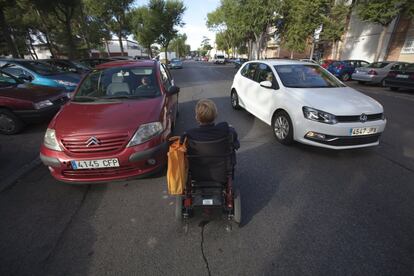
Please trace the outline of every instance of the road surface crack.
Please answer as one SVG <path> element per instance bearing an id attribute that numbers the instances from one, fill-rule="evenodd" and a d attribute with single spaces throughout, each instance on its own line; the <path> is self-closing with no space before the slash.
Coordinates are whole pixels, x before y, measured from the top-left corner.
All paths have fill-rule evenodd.
<path id="1" fill-rule="evenodd" d="M 203 259 L 206 265 L 207 271 L 209 276 L 211 276 L 211 272 L 210 270 L 208 261 L 205 255 L 204 248 L 204 232 L 205 224 L 206 226 L 209 222 L 210 221 L 202 220 L 199 225 L 201 228 L 201 251 Z"/>
<path id="2" fill-rule="evenodd" d="M 87 187 L 78 206 L 71 216 L 70 218 L 65 225 L 64 228 L 59 235 L 58 239 L 57 240 L 50 251 L 49 252 L 45 259 L 42 261 L 43 265 L 42 264 L 43 269 L 45 269 L 50 260 L 55 253 L 59 245 L 62 242 L 65 235 L 73 221 L 82 207 L 91 188 L 91 185 L 87 185 Z"/>

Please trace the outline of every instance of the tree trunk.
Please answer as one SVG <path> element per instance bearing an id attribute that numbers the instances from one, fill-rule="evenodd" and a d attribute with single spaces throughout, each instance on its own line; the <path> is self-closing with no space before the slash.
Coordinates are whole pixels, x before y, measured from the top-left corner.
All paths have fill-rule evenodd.
<path id="1" fill-rule="evenodd" d="M 65 21 L 65 26 L 67 38 L 68 56 L 69 59 L 74 59 L 76 54 L 76 51 L 74 42 L 72 34 L 72 31 L 71 20 L 67 18 L 66 23 Z"/>
<path id="2" fill-rule="evenodd" d="M 376 62 L 378 61 L 381 55 L 381 54 L 383 47 L 385 36 L 386 33 L 388 28 L 388 24 L 387 26 L 383 26 L 383 28 L 379 39 L 377 48 L 374 60 Z"/>
<path id="3" fill-rule="evenodd" d="M 313 42 L 312 41 L 312 45 L 309 59 L 313 60 L 313 56 L 315 47 L 315 43 Z"/>
<path id="4" fill-rule="evenodd" d="M 122 34 L 121 31 L 118 35 L 119 42 L 121 51 L 121 56 L 124 56 L 124 50 L 122 40 Z"/>
<path id="5" fill-rule="evenodd" d="M 170 42 L 166 43 L 164 47 L 165 49 L 164 53 L 165 51 L 165 64 L 168 65 L 168 55 L 167 57 L 169 43 Z"/>
<path id="6" fill-rule="evenodd" d="M 252 58 L 252 49 L 253 51 L 252 47 L 252 43 L 253 45 L 252 39 L 249 39 L 248 44 L 248 59 L 251 60 Z"/>
<path id="7" fill-rule="evenodd" d="M 33 45 L 33 40 L 29 31 L 27 34 L 29 42 L 29 51 L 31 55 L 34 58 L 32 59 L 38 60 L 38 58 L 37 54 Z"/>
<path id="8" fill-rule="evenodd" d="M 149 47 L 148 48 L 147 47 L 149 56 L 152 60 L 153 55 L 152 54 L 151 44 L 147 46 Z"/>
<path id="9" fill-rule="evenodd" d="M 1 7 L 0 12 L 0 23 L 1 29 L 3 33 L 4 39 L 5 39 L 9 49 L 10 50 L 13 57 L 14 58 L 19 58 L 19 53 L 17 47 L 17 46 L 14 40 L 10 29 L 9 26 L 8 26 L 5 18 L 3 9 Z"/>
<path id="10" fill-rule="evenodd" d="M 293 51 L 291 51 L 290 55 L 290 59 L 293 59 Z"/>
<path id="11" fill-rule="evenodd" d="M 104 41 L 105 43 L 108 56 L 109 58 L 111 55 L 108 42 L 107 39 L 104 39 Z"/>

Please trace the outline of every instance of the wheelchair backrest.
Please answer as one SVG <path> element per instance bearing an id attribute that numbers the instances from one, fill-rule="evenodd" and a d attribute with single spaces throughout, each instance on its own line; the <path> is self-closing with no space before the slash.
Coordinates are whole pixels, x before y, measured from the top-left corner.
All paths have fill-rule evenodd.
<path id="1" fill-rule="evenodd" d="M 189 165 L 189 170 L 191 175 L 191 179 L 197 181 L 211 181 L 224 183 L 227 181 L 227 177 L 232 174 L 232 156 L 233 152 L 232 141 L 232 137 L 228 136 L 217 140 L 209 141 L 200 141 L 188 139 L 187 154 Z"/>

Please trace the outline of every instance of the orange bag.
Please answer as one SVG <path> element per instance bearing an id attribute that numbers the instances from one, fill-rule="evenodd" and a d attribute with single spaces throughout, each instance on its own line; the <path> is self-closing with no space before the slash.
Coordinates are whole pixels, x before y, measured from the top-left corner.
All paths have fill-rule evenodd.
<path id="1" fill-rule="evenodd" d="M 169 146 L 168 157 L 168 168 L 167 173 L 168 193 L 171 195 L 183 195 L 188 175 L 188 161 L 186 157 L 186 150 L 187 152 L 186 144 L 187 140 L 185 139 L 183 144 L 180 145 L 180 137 L 176 136 L 169 139 L 174 142 Z"/>

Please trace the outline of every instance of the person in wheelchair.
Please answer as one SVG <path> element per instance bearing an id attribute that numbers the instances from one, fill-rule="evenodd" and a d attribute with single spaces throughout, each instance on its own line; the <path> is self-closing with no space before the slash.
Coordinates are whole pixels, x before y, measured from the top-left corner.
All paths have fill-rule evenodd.
<path id="1" fill-rule="evenodd" d="M 202 99 L 197 102 L 195 109 L 195 117 L 200 126 L 187 130 L 184 134 L 187 138 L 198 141 L 211 141 L 223 138 L 228 136 L 232 136 L 233 149 L 238 150 L 240 146 L 237 133 L 234 128 L 230 126 L 227 122 L 221 122 L 215 125 L 215 120 L 217 116 L 217 108 L 215 104 L 212 100 L 206 99 Z"/>
<path id="2" fill-rule="evenodd" d="M 217 116 L 217 109 L 213 101 L 206 99 L 202 99 L 195 106 L 196 119 L 200 126 L 187 130 L 181 137 L 181 141 L 187 140 L 188 178 L 184 195 L 177 198 L 176 211 L 176 216 L 178 220 L 184 219 L 187 228 L 188 226 L 187 220 L 191 215 L 194 207 L 209 208 L 220 208 L 228 215 L 229 221 L 233 221 L 239 224 L 241 220 L 240 198 L 238 189 L 234 189 L 233 185 L 234 173 L 234 168 L 236 163 L 235 152 L 240 146 L 235 129 L 226 122 L 215 124 L 215 120 Z"/>

